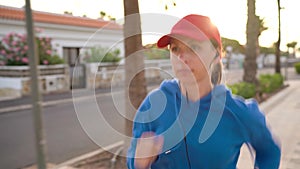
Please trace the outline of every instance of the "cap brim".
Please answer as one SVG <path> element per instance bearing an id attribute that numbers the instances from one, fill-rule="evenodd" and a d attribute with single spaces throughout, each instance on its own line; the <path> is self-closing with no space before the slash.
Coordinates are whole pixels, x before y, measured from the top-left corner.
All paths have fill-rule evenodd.
<path id="1" fill-rule="evenodd" d="M 157 46 L 158 48 L 162 48 L 167 47 L 170 43 L 170 38 L 171 40 L 170 34 L 169 34 L 162 36 L 157 42 Z"/>
<path id="2" fill-rule="evenodd" d="M 157 42 L 157 47 L 159 48 L 163 48 L 169 45 L 171 41 L 171 37 L 176 38 L 176 35 L 179 35 L 187 37 L 195 40 L 200 41 L 208 40 L 208 38 L 204 33 L 199 31 L 198 34 L 198 36 L 195 36 L 195 34 L 188 32 L 180 32 L 172 33 L 162 36 Z"/>

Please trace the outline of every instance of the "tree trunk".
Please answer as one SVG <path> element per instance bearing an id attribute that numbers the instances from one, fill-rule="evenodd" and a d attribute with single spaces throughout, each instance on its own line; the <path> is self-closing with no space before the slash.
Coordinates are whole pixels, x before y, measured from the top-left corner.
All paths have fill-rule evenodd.
<path id="1" fill-rule="evenodd" d="M 243 80 L 246 82 L 253 83 L 257 83 L 256 75 L 257 69 L 257 65 L 256 61 L 257 55 L 258 49 L 257 51 L 259 28 L 259 21 L 258 16 L 255 15 L 255 0 L 249 0 L 247 1 L 248 9 L 248 10 L 247 30 L 246 31 L 247 35 L 246 54 L 244 65 L 244 73 Z"/>
<path id="2" fill-rule="evenodd" d="M 124 32 L 125 56 L 126 57 L 125 62 L 125 100 L 126 116 L 127 118 L 125 124 L 125 132 L 126 136 L 131 137 L 132 135 L 132 121 L 134 117 L 136 110 L 139 106 L 145 97 L 147 93 L 146 87 L 146 83 L 144 69 L 144 57 L 142 52 L 141 25 L 140 17 L 139 12 L 138 0 L 124 0 L 124 13 L 125 17 Z M 129 145 L 130 141 L 129 139 L 125 139 L 125 151 L 122 152 L 125 154 Z"/>
<path id="3" fill-rule="evenodd" d="M 280 55 L 280 50 L 281 34 L 281 21 L 280 12 L 281 8 L 280 4 L 280 0 L 277 0 L 278 6 L 278 41 L 276 43 L 276 55 L 275 70 L 276 73 L 280 73 L 281 75 L 281 70 Z"/>

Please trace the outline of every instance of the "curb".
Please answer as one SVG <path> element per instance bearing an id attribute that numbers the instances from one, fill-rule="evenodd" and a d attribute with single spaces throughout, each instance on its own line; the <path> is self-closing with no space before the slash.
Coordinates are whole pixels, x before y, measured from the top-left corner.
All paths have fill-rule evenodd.
<path id="1" fill-rule="evenodd" d="M 74 92 L 72 95 L 72 98 L 64 99 L 57 100 L 51 101 L 42 102 L 42 106 L 44 107 L 49 106 L 66 103 L 80 101 L 89 99 L 91 98 L 90 94 L 89 96 L 83 96 L 79 97 L 77 96 L 73 96 Z M 32 108 L 32 104 L 23 104 L 23 105 L 7 107 L 5 108 L 0 108 L 0 115 L 3 114 L 15 111 L 31 109 Z M 106 93 L 100 93 L 95 95 L 95 97 L 106 96 L 108 96 L 112 94 L 113 93 L 110 92 Z M 148 86 L 148 91 L 150 91 L 158 87 L 159 86 L 150 86 L 149 88 Z M 122 93 L 122 91 L 115 91 L 117 92 L 112 92 L 115 94 Z"/>
<path id="2" fill-rule="evenodd" d="M 91 96 L 81 96 L 83 97 L 73 96 L 75 97 L 71 96 L 73 97 L 68 99 L 56 100 L 52 101 L 42 102 L 42 105 L 43 107 L 66 103 L 79 101 L 86 100 L 91 98 Z M 23 105 L 7 107 L 8 108 L 1 108 L 0 111 L 0 115 L 6 113 L 15 111 L 31 109 L 32 108 L 32 104 L 23 104 Z M 112 93 L 99 93 L 101 94 L 96 94 L 95 97 L 106 96 L 108 96 Z M 120 91 L 118 92 L 114 92 L 114 94 L 120 93 Z"/>
<path id="3" fill-rule="evenodd" d="M 120 141 L 115 143 L 114 143 L 103 148 L 101 148 L 92 152 L 90 152 L 80 156 L 74 158 L 59 164 L 54 167 L 53 169 L 62 169 L 71 168 L 73 167 L 69 167 L 74 164 L 75 164 L 75 163 L 83 160 L 94 156 L 99 154 L 105 151 L 108 151 L 119 146 L 123 145 L 124 143 L 124 141 Z"/>

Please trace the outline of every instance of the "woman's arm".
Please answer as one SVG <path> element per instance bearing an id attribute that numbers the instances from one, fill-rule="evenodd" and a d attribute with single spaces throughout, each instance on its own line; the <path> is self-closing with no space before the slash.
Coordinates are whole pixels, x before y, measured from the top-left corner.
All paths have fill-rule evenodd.
<path id="1" fill-rule="evenodd" d="M 281 153 L 281 149 L 280 147 L 277 139 L 275 139 L 267 125 L 266 120 L 264 114 L 260 111 L 256 102 L 252 102 L 254 103 L 248 104 L 249 112 L 252 117 L 250 123 L 248 123 L 248 127 L 250 130 L 250 137 L 249 139 L 250 143 L 255 150 L 256 152 L 255 162 L 256 166 L 260 169 L 278 169 L 280 164 Z"/>

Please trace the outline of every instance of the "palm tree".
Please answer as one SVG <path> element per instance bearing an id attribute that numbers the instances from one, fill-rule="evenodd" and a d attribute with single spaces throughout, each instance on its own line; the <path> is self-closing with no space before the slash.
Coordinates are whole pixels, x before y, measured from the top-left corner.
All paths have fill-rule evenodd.
<path id="1" fill-rule="evenodd" d="M 243 80 L 246 82 L 253 83 L 257 83 L 256 75 L 257 69 L 257 67 L 256 58 L 258 54 L 258 49 L 257 51 L 258 46 L 259 26 L 259 18 L 255 13 L 255 0 L 247 0 L 248 12 L 247 28 L 246 32 L 247 36 L 246 50 L 246 55 L 244 65 L 244 73 Z"/>
<path id="2" fill-rule="evenodd" d="M 104 19 L 105 15 L 106 17 L 106 12 L 102 11 L 100 11 L 100 18 L 103 19 Z"/>
<path id="3" fill-rule="evenodd" d="M 256 45 L 257 49 L 257 57 L 260 53 L 261 55 L 261 50 L 260 50 L 261 48 L 259 44 L 259 37 L 262 33 L 264 31 L 268 29 L 269 28 L 265 26 L 265 23 L 264 18 L 262 18 L 258 17 L 259 23 L 259 32 L 257 40 L 257 47 Z M 264 67 L 264 63 L 264 62 L 266 54 L 264 52 L 263 54 L 262 58 L 263 57 L 262 61 L 263 63 L 262 63 Z"/>
<path id="4" fill-rule="evenodd" d="M 144 57 L 142 53 L 138 51 L 142 50 L 141 28 L 141 24 L 139 10 L 138 0 L 124 0 L 124 9 L 125 21 L 124 25 L 125 51 L 125 73 L 126 71 L 125 80 L 125 86 L 129 88 L 125 88 L 125 109 L 127 118 L 125 124 L 125 133 L 127 136 L 131 136 L 132 126 L 132 121 L 127 119 L 133 119 L 136 110 L 141 103 L 145 97 L 147 93 L 146 87 L 146 83 L 144 70 Z M 125 150 L 128 148 L 130 140 L 125 140 Z M 135 59 L 129 59 L 129 57 L 133 57 Z M 139 70 L 143 70 L 139 72 Z M 122 151 L 125 153 L 126 151 Z"/>
<path id="5" fill-rule="evenodd" d="M 278 41 L 276 43 L 276 57 L 275 68 L 275 72 L 281 74 L 281 70 L 280 55 L 281 52 L 280 51 L 281 34 L 281 17 L 280 10 L 282 9 L 280 5 L 280 0 L 277 0 L 278 10 Z"/>

